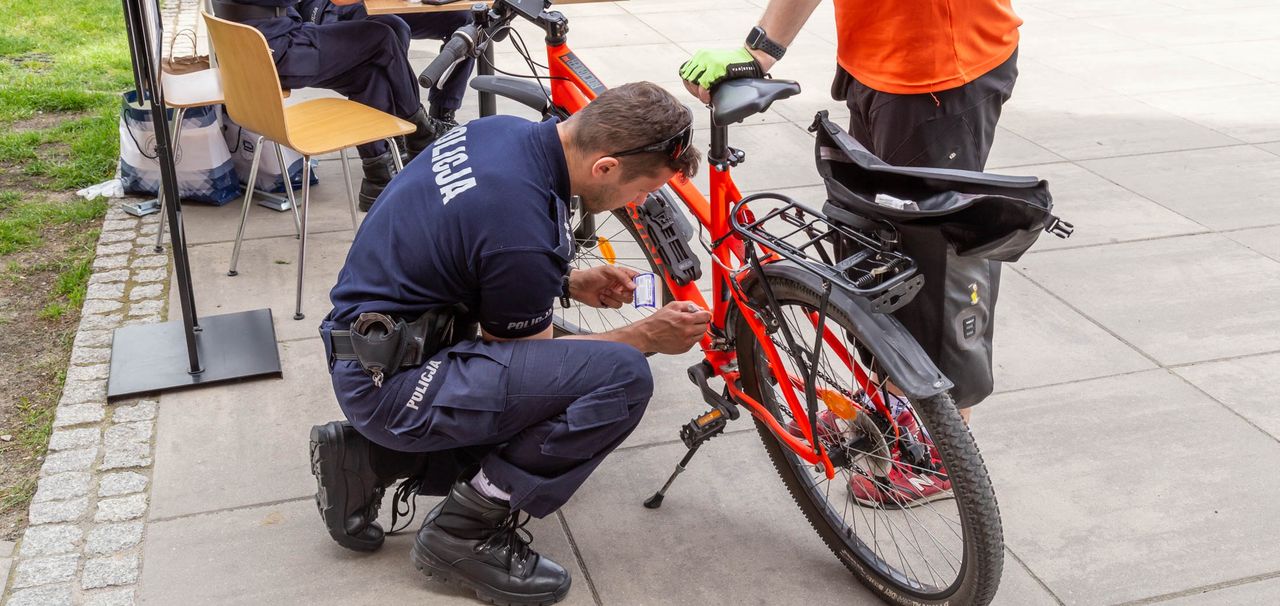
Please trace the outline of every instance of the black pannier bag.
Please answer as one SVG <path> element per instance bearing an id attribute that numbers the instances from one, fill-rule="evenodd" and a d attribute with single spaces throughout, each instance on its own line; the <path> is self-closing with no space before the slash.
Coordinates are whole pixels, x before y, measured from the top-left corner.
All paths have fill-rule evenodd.
<path id="1" fill-rule="evenodd" d="M 903 251 L 914 259 L 925 282 L 919 295 L 894 313 L 956 387 L 951 392 L 959 408 L 971 406 L 989 395 L 993 389 L 991 356 L 993 331 L 992 313 L 998 294 L 1000 261 L 1017 261 L 1044 230 L 1066 238 L 1072 227 L 1051 215 L 1052 201 L 1046 181 L 1031 177 L 1004 176 L 972 171 L 892 166 L 879 159 L 845 131 L 830 121 L 825 110 L 815 117 L 817 167 L 825 183 L 828 198 L 823 208 L 827 219 L 861 229 L 873 228 L 876 222 L 887 222 L 897 229 Z"/>

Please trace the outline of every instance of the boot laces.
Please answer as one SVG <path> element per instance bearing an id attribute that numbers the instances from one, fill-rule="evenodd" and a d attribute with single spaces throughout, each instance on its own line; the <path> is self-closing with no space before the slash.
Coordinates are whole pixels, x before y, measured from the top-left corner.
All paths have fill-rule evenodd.
<path id="1" fill-rule="evenodd" d="M 391 529 L 387 534 L 395 534 L 404 530 L 411 525 L 416 515 L 416 497 L 423 481 L 420 476 L 406 479 L 399 483 L 393 495 Z M 402 516 L 407 516 L 403 525 L 397 527 L 397 520 Z"/>
<path id="2" fill-rule="evenodd" d="M 485 541 L 484 546 L 499 546 L 505 544 L 507 551 L 507 566 L 509 570 L 517 558 L 522 562 L 526 560 L 535 553 L 531 548 L 532 534 L 524 528 L 531 519 L 531 515 L 514 510 L 498 527 L 495 533 Z"/>

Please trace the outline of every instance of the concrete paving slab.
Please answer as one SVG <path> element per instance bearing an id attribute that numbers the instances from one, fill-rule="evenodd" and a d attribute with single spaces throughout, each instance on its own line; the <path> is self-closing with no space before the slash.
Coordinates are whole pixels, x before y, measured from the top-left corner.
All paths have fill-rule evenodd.
<path id="1" fill-rule="evenodd" d="M 1161 606 L 1236 606 L 1244 604 L 1258 604 L 1273 603 L 1280 594 L 1280 578 L 1271 578 L 1264 580 L 1252 582 L 1221 589 L 1179 597 L 1168 601 L 1160 602 Z"/>
<path id="2" fill-rule="evenodd" d="M 603 47 L 589 47 L 575 52 L 582 61 L 591 68 L 606 86 L 618 86 L 626 83 L 640 81 L 677 84 L 681 82 L 679 75 L 679 67 L 690 55 L 675 43 L 667 43 Z M 697 101 L 686 93 L 682 101 L 690 102 Z"/>
<path id="3" fill-rule="evenodd" d="M 1000 123 L 1003 127 L 1067 159 L 1076 160 L 1219 146 L 1232 145 L 1240 141 L 1127 97 L 1102 97 L 1083 99 L 1050 99 L 1007 105 Z"/>
<path id="4" fill-rule="evenodd" d="M 1280 81 L 1280 67 L 1274 59 L 1280 52 L 1280 39 L 1193 45 L 1180 48 L 1179 52 L 1212 62 L 1272 82 Z"/>
<path id="5" fill-rule="evenodd" d="M 1032 255 L 1051 250 L 1206 232 L 1207 228 L 1076 164 L 1059 163 L 1039 166 L 1020 167 L 1009 172 L 1034 175 L 1047 181 L 1054 198 L 1054 213 L 1075 225 L 1076 230 L 1072 237 L 1064 240 L 1044 233 L 1031 251 Z"/>
<path id="6" fill-rule="evenodd" d="M 793 123 L 774 123 L 768 124 L 737 126 L 729 129 L 730 145 L 746 152 L 748 161 L 733 172 L 733 177 L 740 190 L 751 190 L 772 191 L 778 189 L 822 184 L 822 180 L 817 171 L 814 160 L 814 138 L 803 128 Z M 705 178 L 695 178 L 701 188 L 706 186 L 707 182 Z M 703 132 L 702 137 L 710 137 Z"/>
<path id="7" fill-rule="evenodd" d="M 722 436 L 707 444 L 672 488 L 660 510 L 645 509 L 641 503 L 664 482 L 684 448 L 678 444 L 619 451 L 605 461 L 563 511 L 604 604 L 793 604 L 837 601 L 853 604 L 879 603 L 822 544 L 784 488 L 753 431 Z M 999 604 L 1054 604 L 1052 598 L 1020 567 L 1007 558 Z"/>
<path id="8" fill-rule="evenodd" d="M 1060 70 L 1100 84 L 1118 92 L 1131 95 L 1192 89 L 1215 88 L 1238 85 L 1263 84 L 1262 80 L 1229 68 L 1166 49 L 1138 49 L 1135 50 L 1100 52 L 1087 51 L 1083 54 L 1040 56 L 1040 61 Z"/>
<path id="9" fill-rule="evenodd" d="M 1163 365 L 1178 364 L 1280 350 L 1280 309 L 1272 303 L 1280 294 L 1280 267 L 1273 261 L 1219 235 L 1200 235 L 1029 255 L 1016 264 L 1016 269 Z"/>
<path id="10" fill-rule="evenodd" d="M 758 23 L 761 13 L 755 10 L 745 9 L 737 11 L 726 11 L 718 7 L 710 10 L 681 10 L 636 14 L 635 18 L 644 23 L 648 29 L 658 32 L 667 39 L 675 43 L 696 42 L 735 36 L 745 36 L 748 31 Z M 737 41 L 741 44 L 741 38 Z"/>
<path id="11" fill-rule="evenodd" d="M 339 231 L 352 232 L 349 203 L 344 184 L 340 160 L 320 162 L 316 172 L 320 182 L 310 189 L 309 230 L 311 235 Z M 242 210 L 243 196 L 222 207 L 196 204 L 183 204 L 183 220 L 189 245 L 234 241 Z M 281 212 L 258 206 L 256 200 L 251 204 L 245 232 L 245 239 L 296 235 L 297 230 L 292 211 Z M 350 151 L 353 186 L 358 190 L 363 172 L 354 149 Z M 301 190 L 295 192 L 299 205 L 301 204 Z M 363 220 L 363 213 L 357 213 L 357 221 Z"/>
<path id="12" fill-rule="evenodd" d="M 994 343 L 995 387 L 1000 392 L 1098 377 L 1153 368 L 1152 362 L 1101 328 L 1096 326 L 1043 289 L 1016 272 L 1006 269 L 1002 274 L 999 301 L 996 310 L 996 335 Z"/>
<path id="13" fill-rule="evenodd" d="M 565 13 L 571 17 L 569 24 L 571 29 L 569 44 L 572 49 L 583 49 L 593 47 L 608 47 L 638 44 L 657 44 L 677 41 L 664 34 L 664 30 L 655 28 L 642 17 L 627 13 L 593 16 L 573 17 L 571 13 Z M 542 30 L 522 20 L 520 26 L 531 30 L 534 36 L 526 35 L 525 41 L 535 46 L 540 46 L 543 34 Z"/>
<path id="14" fill-rule="evenodd" d="M 1062 157 L 1006 129 L 997 127 L 995 137 L 988 159 L 985 170 L 989 172 L 996 172 L 1008 174 L 1025 174 L 1030 168 L 1023 168 L 1032 165 L 1036 165 L 1064 161 Z"/>
<path id="15" fill-rule="evenodd" d="M 1279 444 L 1165 370 L 1155 371 L 994 396 L 983 405 L 997 411 L 973 426 L 1000 499 L 1006 543 L 1066 604 L 1120 603 L 1280 570 L 1280 544 L 1275 543 L 1275 503 L 1280 502 L 1280 487 L 1270 480 L 1271 461 L 1280 454 Z M 1215 451 L 1214 444 L 1230 444 L 1232 455 Z"/>
<path id="16" fill-rule="evenodd" d="M 1190 11 L 1180 14 L 1166 15 L 1156 19 L 1141 15 L 1088 19 L 1089 24 L 1157 46 L 1176 47 L 1217 43 L 1277 39 L 1278 35 L 1274 23 L 1280 16 L 1280 8 L 1273 5 L 1242 7 L 1237 10 L 1223 10 L 1215 5 L 1213 11 Z"/>
<path id="17" fill-rule="evenodd" d="M 308 239 L 307 262 L 303 293 L 303 309 L 307 317 L 302 320 L 294 320 L 298 246 L 298 240 L 289 236 L 246 241 L 242 247 L 237 277 L 226 276 L 233 243 L 219 243 L 188 247 L 198 311 L 202 314 L 218 314 L 266 307 L 272 309 L 277 339 L 281 341 L 318 336 L 319 322 L 330 309 L 328 294 L 346 257 L 352 238 L 351 232 L 311 234 Z M 170 309 L 177 309 L 177 289 L 170 289 Z"/>
<path id="18" fill-rule="evenodd" d="M 1280 226 L 1273 227 L 1227 232 L 1226 236 L 1250 248 L 1280 262 Z"/>
<path id="19" fill-rule="evenodd" d="M 1053 67 L 1037 59 L 1038 55 L 1024 49 L 1019 51 L 1018 64 L 1018 74 L 1010 104 L 1020 104 L 1025 101 L 1040 102 L 1059 100 L 1086 99 L 1107 96 L 1114 96 L 1120 93 L 1104 86 L 1095 80 L 1085 78 Z M 1091 48 L 1077 50 L 1074 52 L 1093 52 Z"/>
<path id="20" fill-rule="evenodd" d="M 1276 386 L 1275 378 L 1280 372 L 1280 354 L 1269 354 L 1176 368 L 1173 371 L 1280 441 L 1280 411 L 1274 404 L 1280 397 L 1280 388 Z"/>
<path id="21" fill-rule="evenodd" d="M 284 378 L 239 383 L 212 389 L 173 392 L 160 399 L 150 519 L 155 520 L 314 495 L 315 483 L 309 469 L 308 439 L 310 426 L 342 418 L 324 367 L 323 349 L 318 338 L 280 344 Z"/>
<path id="22" fill-rule="evenodd" d="M 1250 142 L 1266 142 L 1280 139 L 1280 109 L 1275 102 L 1276 95 L 1280 93 L 1280 84 L 1261 85 L 1164 93 L 1140 96 L 1139 100 L 1240 140 Z M 1223 103 L 1223 98 L 1230 99 L 1230 103 Z"/>
<path id="23" fill-rule="evenodd" d="M 1280 223 L 1280 200 L 1276 193 L 1280 185 L 1280 158 L 1251 146 L 1236 146 L 1222 148 L 1176 152 L 1151 156 L 1107 159 L 1083 162 L 1083 166 L 1128 189 L 1205 226 L 1219 230 L 1261 226 Z"/>
<path id="24" fill-rule="evenodd" d="M 1185 12 L 1185 9 L 1157 0 L 1138 0 L 1121 3 L 1116 3 L 1105 0 L 1076 0 L 1070 3 L 1050 1 L 1034 1 L 1026 3 L 1062 17 L 1074 19 L 1111 16 L 1144 15 L 1159 16 Z M 1016 11 L 1021 15 L 1022 9 L 1021 3 Z"/>
<path id="25" fill-rule="evenodd" d="M 743 11 L 750 12 L 757 11 L 760 7 L 745 0 L 630 0 L 619 4 L 625 11 L 635 15 L 654 13 L 680 13 L 686 11 L 720 10 L 727 12 L 734 12 Z M 718 32 L 708 32 L 714 35 Z"/>
<path id="26" fill-rule="evenodd" d="M 341 548 L 329 538 L 310 499 L 150 524 L 144 551 L 144 567 L 138 596 L 140 604 L 346 604 L 376 606 L 386 604 L 423 603 L 442 606 L 478 604 L 473 593 L 426 580 L 412 565 L 409 554 L 414 535 L 412 531 L 389 537 L 380 551 L 366 555 Z M 577 606 L 593 604 L 591 594 L 558 518 L 534 520 L 529 526 L 536 538 L 535 548 L 569 569 L 575 583 L 563 604 Z M 419 522 L 436 500 L 421 498 L 418 509 Z"/>
<path id="27" fill-rule="evenodd" d="M 1158 47 L 1159 45 L 1139 40 L 1122 32 L 1114 32 L 1082 20 L 1036 18 L 1033 14 L 1025 14 L 1020 5 L 1014 10 L 1024 17 L 1025 22 L 1020 28 L 1020 56 L 1039 58 L 1087 52 L 1109 52 Z"/>

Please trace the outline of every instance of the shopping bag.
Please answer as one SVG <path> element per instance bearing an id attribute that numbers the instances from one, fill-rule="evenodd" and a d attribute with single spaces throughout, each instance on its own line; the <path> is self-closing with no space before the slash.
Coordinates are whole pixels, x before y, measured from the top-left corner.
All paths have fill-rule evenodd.
<path id="1" fill-rule="evenodd" d="M 221 135 L 220 105 L 186 109 L 179 138 L 173 145 L 179 195 L 182 200 L 222 205 L 238 197 L 242 190 L 232 161 Z M 157 156 L 157 147 L 149 101 L 139 102 L 135 90 L 123 94 L 120 122 L 120 170 L 123 189 L 128 194 L 157 195 L 161 177 Z M 166 116 L 170 122 L 177 112 L 168 108 Z"/>

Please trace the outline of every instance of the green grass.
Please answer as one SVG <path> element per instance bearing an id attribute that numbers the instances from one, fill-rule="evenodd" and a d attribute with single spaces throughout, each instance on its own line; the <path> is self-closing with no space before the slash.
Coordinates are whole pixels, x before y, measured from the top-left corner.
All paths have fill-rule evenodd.
<path id="1" fill-rule="evenodd" d="M 118 129 L 116 119 L 120 109 L 120 94 L 133 86 L 121 5 L 117 0 L 82 0 L 75 2 L 49 2 L 45 0 L 0 0 L 0 83 L 0 162 L 7 170 L 30 178 L 23 183 L 47 189 L 58 190 L 82 187 L 111 177 L 118 154 Z M 38 127 L 15 129 L 10 126 L 43 114 L 68 113 L 76 118 Z"/>
<path id="2" fill-rule="evenodd" d="M 47 323 L 45 347 L 57 349 L 43 361 L 5 354 L 0 358 L 42 378 L 27 394 L 7 394 L 8 425 L 0 433 L 13 434 L 13 441 L 0 444 L 3 464 L 17 470 L 0 488 L 0 514 L 25 510 L 37 487 L 38 458 L 46 451 L 56 404 L 66 378 L 65 368 L 74 333 L 74 318 L 83 303 L 101 220 L 108 206 L 103 200 L 87 201 L 61 193 L 106 180 L 114 174 L 119 144 L 118 121 L 122 93 L 134 86 L 120 0 L 81 0 L 74 2 L 50 2 L 46 0 L 0 0 L 0 286 L 24 293 L 23 281 L 54 275 L 49 291 L 35 296 L 45 298 L 14 318 L 25 325 Z"/>

